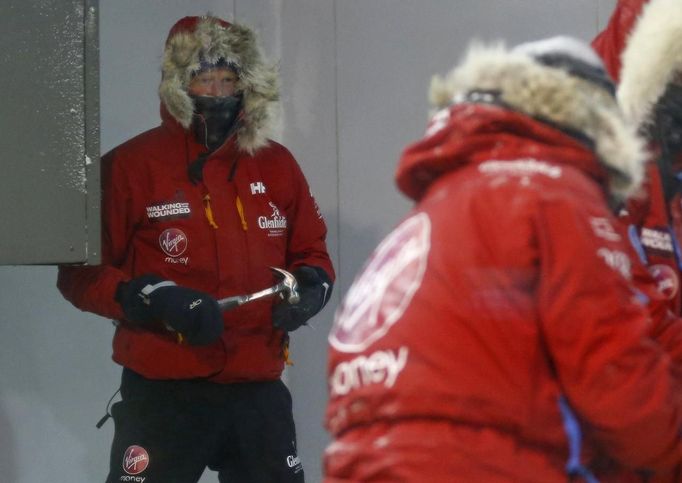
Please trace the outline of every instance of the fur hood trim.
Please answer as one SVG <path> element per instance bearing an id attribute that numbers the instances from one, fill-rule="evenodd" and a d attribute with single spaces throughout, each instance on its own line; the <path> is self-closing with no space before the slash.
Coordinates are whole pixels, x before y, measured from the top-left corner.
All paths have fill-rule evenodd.
<path id="1" fill-rule="evenodd" d="M 510 51 L 502 44 L 487 46 L 474 43 L 467 52 L 463 61 L 444 78 L 437 76 L 433 78 L 430 91 L 430 101 L 437 110 L 463 100 L 465 96 L 473 91 L 491 92 L 498 95 L 500 101 L 509 108 L 539 120 L 580 132 L 593 141 L 598 158 L 609 174 L 609 191 L 620 201 L 630 196 L 639 188 L 643 174 L 643 162 L 646 157 L 643 142 L 636 134 L 634 127 L 625 122 L 614 98 L 605 90 L 586 80 L 573 76 L 558 68 L 548 67 L 537 62 L 527 53 Z"/>
<path id="2" fill-rule="evenodd" d="M 678 0 L 651 0 L 643 9 L 629 37 L 625 48 L 621 56 L 622 67 L 617 95 L 623 110 L 627 117 L 638 126 L 643 126 L 651 122 L 655 105 L 664 93 L 668 85 L 682 69 L 682 3 Z"/>
<path id="3" fill-rule="evenodd" d="M 237 132 L 237 145 L 244 151 L 252 153 L 267 144 L 271 129 L 279 95 L 277 67 L 266 64 L 253 31 L 246 27 L 235 23 L 230 24 L 212 16 L 203 17 L 187 17 L 179 21 L 172 29 L 167 40 L 162 63 L 162 80 L 159 87 L 159 95 L 168 112 L 186 129 L 191 125 L 194 107 L 187 90 L 193 74 L 199 70 L 202 61 L 213 63 L 222 58 L 238 67 L 240 76 L 236 88 L 243 93 L 242 117 Z"/>

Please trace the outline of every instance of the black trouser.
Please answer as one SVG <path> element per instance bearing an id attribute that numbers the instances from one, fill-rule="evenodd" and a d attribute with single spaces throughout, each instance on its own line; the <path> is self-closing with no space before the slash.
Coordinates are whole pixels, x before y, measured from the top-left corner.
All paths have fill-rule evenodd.
<path id="1" fill-rule="evenodd" d="M 121 392 L 122 400 L 113 405 L 111 410 L 115 423 L 115 433 L 111 450 L 110 471 L 107 483 L 128 482 L 151 483 L 197 483 L 206 467 L 218 472 L 220 483 L 303 483 L 304 473 L 296 451 L 296 441 L 290 392 L 281 381 L 217 384 L 201 380 L 149 380 L 125 368 L 122 377 Z"/>

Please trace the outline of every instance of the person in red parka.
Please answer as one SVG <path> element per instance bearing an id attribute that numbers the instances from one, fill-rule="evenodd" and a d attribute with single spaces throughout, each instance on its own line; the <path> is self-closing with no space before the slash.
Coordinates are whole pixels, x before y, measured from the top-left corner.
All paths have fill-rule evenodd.
<path id="1" fill-rule="evenodd" d="M 578 40 L 562 37 L 522 45 L 515 48 L 474 46 L 446 79 L 435 78 L 430 93 L 436 110 L 423 139 L 405 148 L 395 174 L 398 188 L 417 203 L 403 221 L 380 243 L 344 297 L 329 336 L 327 427 L 333 438 L 324 455 L 325 482 L 390 481 L 413 482 L 511 482 L 620 481 L 617 475 L 666 474 L 682 460 L 682 386 L 672 373 L 671 359 L 649 333 L 651 320 L 644 295 L 634 284 L 632 252 L 611 210 L 638 189 L 643 169 L 644 143 L 624 120 L 613 95 L 615 89 L 594 50 Z"/>
<path id="2" fill-rule="evenodd" d="M 682 291 L 680 286 L 682 275 L 680 244 L 682 237 L 682 206 L 680 172 L 682 157 L 682 10 L 678 0 L 619 0 L 605 29 L 593 40 L 592 45 L 603 60 L 611 76 L 618 81 L 617 98 L 629 121 L 635 124 L 646 135 L 653 155 L 646 168 L 647 177 L 641 194 L 629 200 L 621 217 L 630 227 L 632 241 L 637 249 L 641 258 L 657 281 L 660 290 L 667 299 L 671 309 L 678 316 L 682 315 Z"/>
<path id="3" fill-rule="evenodd" d="M 290 393 L 280 378 L 287 358 L 289 333 L 304 324 L 328 302 L 335 274 L 325 244 L 326 226 L 299 165 L 285 147 L 267 138 L 278 93 L 276 69 L 265 62 L 251 29 L 210 16 L 182 18 L 173 26 L 165 43 L 160 90 L 162 124 L 129 140 L 103 156 L 103 242 L 101 266 L 59 268 L 58 288 L 76 307 L 116 320 L 112 359 L 123 366 L 120 401 L 112 406 L 115 430 L 107 482 L 190 483 L 198 481 L 206 467 L 218 471 L 220 482 L 303 482 L 304 474 L 297 448 Z M 300 302 L 265 298 L 221 313 L 217 299 L 257 292 L 277 283 L 270 266 L 292 271 L 298 283 Z"/>

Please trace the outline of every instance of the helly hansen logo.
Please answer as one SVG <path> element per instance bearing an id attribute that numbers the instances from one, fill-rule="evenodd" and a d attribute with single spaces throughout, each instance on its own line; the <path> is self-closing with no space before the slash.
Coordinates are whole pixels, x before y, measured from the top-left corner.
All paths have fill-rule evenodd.
<path id="1" fill-rule="evenodd" d="M 258 182 L 250 183 L 250 187 L 251 193 L 252 195 L 259 194 L 265 194 L 266 192 L 266 187 L 263 182 L 259 181 Z"/>

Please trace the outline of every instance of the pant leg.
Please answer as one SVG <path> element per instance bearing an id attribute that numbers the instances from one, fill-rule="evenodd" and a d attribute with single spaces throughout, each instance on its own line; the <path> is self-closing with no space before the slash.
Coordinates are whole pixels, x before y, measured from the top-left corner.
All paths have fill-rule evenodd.
<path id="1" fill-rule="evenodd" d="M 231 431 L 221 443 L 233 449 L 225 453 L 223 460 L 211 467 L 219 470 L 219 479 L 221 483 L 304 483 L 304 471 L 297 452 L 295 428 L 292 410 L 292 399 L 289 391 L 282 381 L 273 381 L 232 385 L 234 390 L 233 411 L 231 415 Z"/>
<path id="2" fill-rule="evenodd" d="M 212 446 L 215 442 L 209 422 L 200 405 L 190 404 L 175 395 L 176 384 L 172 381 L 149 381 L 137 375 L 124 372 L 121 389 L 122 401 L 113 405 L 111 411 L 115 425 L 115 432 L 110 454 L 110 471 L 107 483 L 133 482 L 146 483 L 196 483 L 200 478 L 208 462 Z"/>

